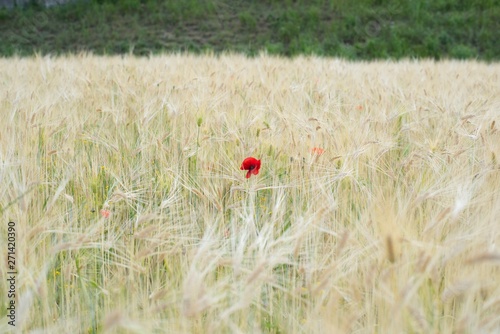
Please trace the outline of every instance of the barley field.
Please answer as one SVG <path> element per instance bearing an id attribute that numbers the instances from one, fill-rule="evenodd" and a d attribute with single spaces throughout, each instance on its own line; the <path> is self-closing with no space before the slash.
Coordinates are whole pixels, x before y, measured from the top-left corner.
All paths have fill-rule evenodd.
<path id="1" fill-rule="evenodd" d="M 310 57 L 287 59 L 261 55 L 252 59 L 230 54 L 218 56 L 168 55 L 137 58 L 132 56 L 101 57 L 86 55 L 0 59 L 0 130 L 1 290 L 0 332 L 49 333 L 494 333 L 500 331 L 500 63 L 445 61 L 356 62 Z M 15 299 L 8 299 L 8 222 L 15 224 Z M 262 160 L 260 172 L 247 179 L 240 165 L 247 156 Z M 8 323 L 7 305 L 15 301 L 15 328 Z"/>

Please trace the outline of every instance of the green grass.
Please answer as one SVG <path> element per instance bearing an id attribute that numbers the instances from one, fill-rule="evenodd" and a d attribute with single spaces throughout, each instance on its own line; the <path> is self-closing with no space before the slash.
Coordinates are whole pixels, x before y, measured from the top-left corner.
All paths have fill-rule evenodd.
<path id="1" fill-rule="evenodd" d="M 349 59 L 404 58 L 445 58 L 495 60 L 500 59 L 500 0 L 455 1 L 451 0 L 425 1 L 368 0 L 352 2 L 348 1 L 288 1 L 256 0 L 252 1 L 202 0 L 176 1 L 143 0 L 99 1 L 94 0 L 45 9 L 33 6 L 22 10 L 0 11 L 0 56 L 30 55 L 35 52 L 56 54 L 90 51 L 96 54 L 113 54 L 132 53 L 138 55 L 148 55 L 167 51 L 214 52 L 232 51 L 254 55 L 265 49 L 268 53 L 290 56 L 301 54 L 344 57 Z"/>

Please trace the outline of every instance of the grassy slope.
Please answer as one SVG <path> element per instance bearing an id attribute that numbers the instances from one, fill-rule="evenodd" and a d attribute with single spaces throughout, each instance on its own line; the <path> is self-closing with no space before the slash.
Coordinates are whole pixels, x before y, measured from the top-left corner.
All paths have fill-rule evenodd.
<path id="1" fill-rule="evenodd" d="M 101 4 L 94 2 L 71 5 L 43 10 L 32 8 L 22 11 L 0 13 L 0 54 L 11 55 L 15 53 L 26 55 L 38 51 L 44 53 L 76 52 L 88 49 L 98 54 L 107 53 L 111 54 L 132 52 L 141 55 L 166 51 L 187 50 L 199 52 L 205 50 L 221 51 L 226 50 L 255 54 L 264 49 L 273 54 L 293 55 L 303 53 L 314 53 L 319 55 L 338 56 L 357 59 L 417 57 L 434 58 L 450 57 L 492 60 L 500 58 L 499 34 L 500 28 L 500 5 L 498 0 L 482 0 L 458 2 L 453 0 L 425 1 L 303 1 L 254 1 L 192 0 L 186 1 L 124 0 L 113 4 L 109 1 Z"/>
<path id="2" fill-rule="evenodd" d="M 500 196 L 499 66 L 473 62 L 444 62 L 356 63 L 314 58 L 277 59 L 268 57 L 249 59 L 242 56 L 198 57 L 190 56 L 100 58 L 94 57 L 0 59 L 0 106 L 4 120 L 0 124 L 0 199 L 3 223 L 11 220 L 17 223 L 18 329 L 60 333 L 155 333 L 258 333 L 491 333 L 500 331 L 500 272 L 498 268 L 500 237 Z M 263 159 L 261 173 L 247 180 L 238 165 L 249 154 Z M 5 307 L 0 307 L 0 332 L 6 329 Z M 5 246 L 6 224 L 0 224 L 0 244 Z M 321 157 L 310 154 L 314 146 L 326 149 Z M 109 219 L 98 215 L 102 207 L 111 211 Z M 0 248 L 0 258 L 6 259 L 6 247 Z M 5 280 L 0 281 L 0 291 L 5 291 Z"/>

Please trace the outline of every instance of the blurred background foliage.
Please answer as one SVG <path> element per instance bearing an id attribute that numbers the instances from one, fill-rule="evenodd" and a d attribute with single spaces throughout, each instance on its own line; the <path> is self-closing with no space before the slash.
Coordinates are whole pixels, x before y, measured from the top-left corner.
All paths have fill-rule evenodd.
<path id="1" fill-rule="evenodd" d="M 500 0 L 362 0 L 358 1 L 338 0 L 164 0 L 78 0 L 67 4 L 47 8 L 34 1 L 28 6 L 0 10 L 0 56 L 74 53 L 90 51 L 96 54 L 116 54 L 129 53 L 140 55 L 182 51 L 199 53 L 208 52 L 239 52 L 252 56 L 264 51 L 270 54 L 289 56 L 308 54 L 362 60 L 379 59 L 424 58 L 441 59 L 446 58 L 497 61 L 500 57 Z"/>

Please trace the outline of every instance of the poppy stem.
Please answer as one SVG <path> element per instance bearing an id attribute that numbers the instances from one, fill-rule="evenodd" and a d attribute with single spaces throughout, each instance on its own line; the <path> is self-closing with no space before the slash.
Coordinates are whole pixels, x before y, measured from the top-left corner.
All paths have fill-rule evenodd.
<path id="1" fill-rule="evenodd" d="M 199 146 L 199 136 L 200 128 L 202 124 L 203 120 L 202 117 L 199 117 L 197 120 L 197 149 Z"/>
<path id="2" fill-rule="evenodd" d="M 198 126 L 197 131 L 197 150 L 199 147 L 199 135 L 200 129 Z"/>

